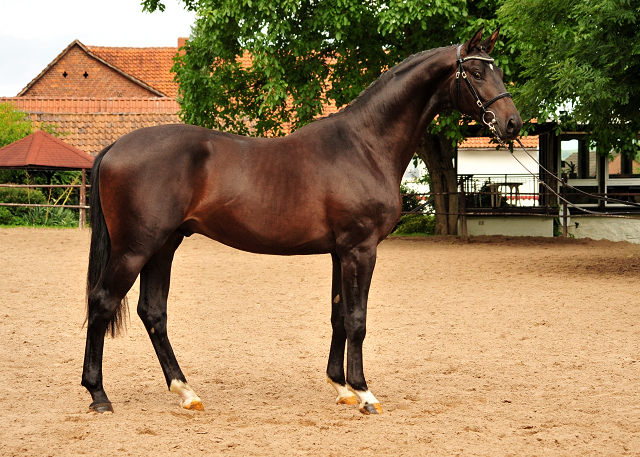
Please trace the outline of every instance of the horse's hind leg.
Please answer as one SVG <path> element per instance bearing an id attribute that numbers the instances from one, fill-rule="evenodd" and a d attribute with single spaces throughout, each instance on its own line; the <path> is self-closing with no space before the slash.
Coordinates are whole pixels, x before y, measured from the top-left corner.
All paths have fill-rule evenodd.
<path id="1" fill-rule="evenodd" d="M 170 284 L 170 274 L 174 253 L 184 238 L 175 232 L 162 248 L 152 256 L 142 269 L 140 276 L 140 296 L 137 311 L 145 326 L 157 355 L 170 390 L 180 395 L 181 399 L 180 405 L 186 409 L 204 411 L 201 400 L 189 386 L 178 364 L 167 335 L 167 300 Z"/>
<path id="2" fill-rule="evenodd" d="M 102 361 L 105 335 L 109 325 L 115 325 L 114 318 L 124 305 L 123 300 L 137 277 L 140 270 L 147 258 L 132 253 L 120 254 L 112 252 L 108 263 L 98 283 L 88 296 L 87 336 L 82 377 L 82 385 L 88 390 L 92 397 L 91 409 L 98 412 L 113 412 L 112 406 L 103 388 Z M 112 327 L 114 335 L 118 328 Z"/>
<path id="3" fill-rule="evenodd" d="M 344 303 L 342 296 L 342 271 L 339 258 L 336 254 L 332 254 L 333 269 L 332 276 L 332 315 L 331 313 L 332 335 L 331 345 L 327 369 L 327 380 L 335 389 L 337 393 L 336 403 L 352 405 L 358 403 L 354 394 L 347 388 L 344 369 L 344 359 L 346 340 L 347 338 L 344 323 L 345 314 Z"/>

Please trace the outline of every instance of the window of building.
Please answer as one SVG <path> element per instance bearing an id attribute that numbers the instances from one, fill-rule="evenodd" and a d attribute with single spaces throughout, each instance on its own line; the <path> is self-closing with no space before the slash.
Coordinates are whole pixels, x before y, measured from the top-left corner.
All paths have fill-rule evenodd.
<path id="1" fill-rule="evenodd" d="M 597 156 L 594 148 L 589 148 L 588 142 L 583 139 L 569 139 L 561 141 L 561 147 L 562 173 L 566 175 L 569 179 L 595 179 L 597 166 Z"/>

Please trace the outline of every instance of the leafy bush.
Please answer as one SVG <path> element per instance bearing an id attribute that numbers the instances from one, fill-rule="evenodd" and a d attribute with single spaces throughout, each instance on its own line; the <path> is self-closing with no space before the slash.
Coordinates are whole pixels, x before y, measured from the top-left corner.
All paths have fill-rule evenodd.
<path id="1" fill-rule="evenodd" d="M 77 227 L 79 223 L 78 214 L 72 210 L 64 208 L 55 208 L 30 207 L 27 212 L 22 218 L 23 225 L 40 226 L 63 227 Z"/>
<path id="2" fill-rule="evenodd" d="M 0 190 L 0 202 L 5 203 L 32 204 L 46 204 L 46 199 L 43 193 L 38 190 L 23 188 L 6 188 L 2 187 Z M 25 216 L 27 214 L 28 208 L 22 207 L 2 207 L 8 209 L 14 216 L 21 217 Z"/>
<path id="3" fill-rule="evenodd" d="M 7 207 L 0 207 L 0 225 L 13 225 L 14 223 L 14 219 L 15 217 Z"/>
<path id="4" fill-rule="evenodd" d="M 435 217 L 431 215 L 417 214 L 408 214 L 402 216 L 393 233 L 395 235 L 411 235 L 418 234 L 435 235 Z"/>

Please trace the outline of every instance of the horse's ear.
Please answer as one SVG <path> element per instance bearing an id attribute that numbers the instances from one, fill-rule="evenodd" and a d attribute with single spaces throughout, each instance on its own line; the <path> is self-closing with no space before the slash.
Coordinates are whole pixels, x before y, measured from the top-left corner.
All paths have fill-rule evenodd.
<path id="1" fill-rule="evenodd" d="M 480 49 L 484 51 L 488 54 L 490 54 L 494 48 L 494 47 L 499 35 L 500 27 L 498 27 L 492 34 L 492 35 L 483 41 L 479 44 Z"/>
<path id="2" fill-rule="evenodd" d="M 478 30 L 470 40 L 466 43 L 465 42 L 464 49 L 465 49 L 467 54 L 468 54 L 473 51 L 473 50 L 480 42 L 482 38 L 482 34 L 484 29 L 484 27 L 483 27 Z"/>

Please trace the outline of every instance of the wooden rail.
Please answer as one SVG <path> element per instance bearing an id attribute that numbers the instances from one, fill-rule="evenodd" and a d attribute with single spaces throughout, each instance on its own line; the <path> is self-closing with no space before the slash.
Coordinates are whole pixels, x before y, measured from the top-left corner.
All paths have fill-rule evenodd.
<path id="1" fill-rule="evenodd" d="M 62 205 L 40 204 L 5 203 L 0 203 L 0 206 L 11 207 L 46 207 L 72 209 L 79 209 L 79 228 L 86 228 L 86 210 L 90 208 L 86 203 L 86 192 L 91 186 L 86 183 L 86 170 L 82 170 L 82 184 L 72 185 L 40 184 L 0 184 L 0 188 L 54 188 L 67 188 L 79 189 L 80 193 L 80 205 Z"/>

